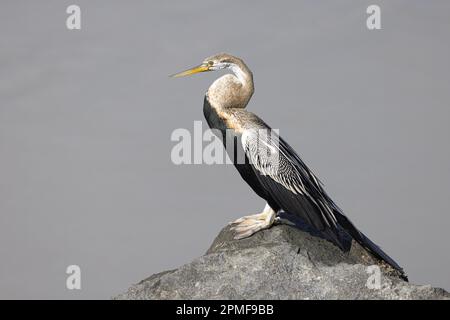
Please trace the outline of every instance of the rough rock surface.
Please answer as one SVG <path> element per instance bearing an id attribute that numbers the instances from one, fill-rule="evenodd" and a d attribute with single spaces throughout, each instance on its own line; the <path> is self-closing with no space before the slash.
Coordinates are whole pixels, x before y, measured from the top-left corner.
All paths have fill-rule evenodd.
<path id="1" fill-rule="evenodd" d="M 344 253 L 327 240 L 321 238 L 306 226 L 299 221 L 294 221 L 297 226 L 279 225 L 257 233 L 249 238 L 241 240 L 233 240 L 233 235 L 228 226 L 223 229 L 214 241 L 206 254 L 176 269 L 155 274 L 133 286 L 114 299 L 450 299 L 450 294 L 444 290 L 426 285 L 416 285 L 406 282 L 392 269 L 380 264 L 355 242 L 352 243 L 350 252 Z M 373 265 L 379 266 L 381 280 L 378 287 L 375 279 L 376 269 Z"/>

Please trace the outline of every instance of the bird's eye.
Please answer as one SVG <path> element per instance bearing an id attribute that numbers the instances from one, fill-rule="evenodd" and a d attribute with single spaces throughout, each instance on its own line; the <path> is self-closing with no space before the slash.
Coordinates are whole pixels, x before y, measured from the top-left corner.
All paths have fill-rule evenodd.
<path id="1" fill-rule="evenodd" d="M 212 61 L 208 61 L 208 64 L 209 66 L 213 66 L 214 62 Z"/>

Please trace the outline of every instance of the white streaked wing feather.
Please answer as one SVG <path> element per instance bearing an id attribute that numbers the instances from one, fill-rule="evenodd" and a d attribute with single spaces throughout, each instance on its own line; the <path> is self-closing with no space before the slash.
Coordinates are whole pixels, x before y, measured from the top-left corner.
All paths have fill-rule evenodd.
<path id="1" fill-rule="evenodd" d="M 312 185 L 320 195 L 323 191 L 319 181 L 310 170 L 301 166 L 295 164 L 294 160 L 289 157 L 280 146 L 278 135 L 270 129 L 247 129 L 242 133 L 241 143 L 250 162 L 254 168 L 264 175 L 269 176 L 294 194 L 305 196 L 319 209 L 325 223 L 329 225 L 329 219 L 331 218 L 333 224 L 338 223 L 334 215 L 333 211 L 326 199 L 320 198 L 314 198 L 307 189 L 305 185 Z"/>

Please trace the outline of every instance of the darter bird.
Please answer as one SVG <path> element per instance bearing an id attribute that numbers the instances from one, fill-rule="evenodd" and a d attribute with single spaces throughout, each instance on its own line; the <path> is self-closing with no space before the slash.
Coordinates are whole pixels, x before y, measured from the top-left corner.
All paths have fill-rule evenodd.
<path id="1" fill-rule="evenodd" d="M 203 112 L 210 128 L 217 130 L 227 152 L 241 176 L 258 195 L 267 202 L 261 213 L 242 217 L 231 223 L 236 239 L 246 238 L 259 231 L 270 227 L 279 219 L 277 215 L 281 210 L 298 216 L 311 225 L 325 237 L 344 251 L 348 250 L 348 236 L 354 239 L 371 254 L 403 274 L 402 268 L 373 242 L 360 232 L 326 193 L 321 182 L 287 143 L 259 117 L 245 109 L 254 91 L 253 75 L 245 63 L 237 57 L 227 54 L 218 54 L 205 59 L 199 66 L 176 74 L 172 77 L 180 77 L 208 71 L 227 69 L 231 72 L 215 80 L 208 90 L 204 99 Z M 244 161 L 236 161 L 236 157 L 239 153 L 244 155 Z M 232 148 L 226 148 L 230 139 L 236 142 Z"/>

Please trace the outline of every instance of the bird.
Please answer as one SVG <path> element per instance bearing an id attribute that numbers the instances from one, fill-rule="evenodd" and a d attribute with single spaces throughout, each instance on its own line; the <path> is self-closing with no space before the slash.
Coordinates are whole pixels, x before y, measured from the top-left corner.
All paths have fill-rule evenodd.
<path id="1" fill-rule="evenodd" d="M 203 113 L 210 128 L 214 130 L 222 141 L 226 151 L 240 175 L 258 196 L 264 199 L 266 203 L 261 213 L 244 216 L 230 223 L 235 239 L 244 239 L 281 221 L 280 212 L 284 211 L 300 218 L 343 251 L 348 251 L 348 240 L 349 236 L 375 257 L 406 277 L 402 268 L 377 245 L 355 227 L 350 220 L 325 191 L 323 184 L 289 144 L 281 136 L 254 113 L 247 111 L 246 108 L 254 92 L 253 73 L 241 58 L 225 53 L 221 53 L 206 58 L 200 65 L 170 76 L 176 78 L 204 72 L 224 70 L 229 72 L 214 81 L 205 94 L 203 105 Z"/>

